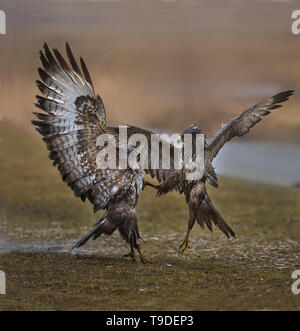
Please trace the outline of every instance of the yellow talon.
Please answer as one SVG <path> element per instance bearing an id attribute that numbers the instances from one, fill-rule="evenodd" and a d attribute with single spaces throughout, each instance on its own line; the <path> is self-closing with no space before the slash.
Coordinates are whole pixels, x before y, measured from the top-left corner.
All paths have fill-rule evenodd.
<path id="1" fill-rule="evenodd" d="M 182 244 L 180 245 L 179 249 L 182 249 L 182 253 L 186 248 L 190 249 L 190 242 L 187 240 L 183 240 Z"/>

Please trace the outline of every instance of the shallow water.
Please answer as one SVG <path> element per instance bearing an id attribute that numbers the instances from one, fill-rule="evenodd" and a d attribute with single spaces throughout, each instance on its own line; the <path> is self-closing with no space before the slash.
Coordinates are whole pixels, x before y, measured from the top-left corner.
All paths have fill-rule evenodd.
<path id="1" fill-rule="evenodd" d="M 30 253 L 39 252 L 43 251 L 44 252 L 57 252 L 64 253 L 68 252 L 68 250 L 66 246 L 61 244 L 48 242 L 41 243 L 29 242 L 31 243 L 19 242 L 15 242 L 6 240 L 6 238 L 2 236 L 0 239 L 0 253 L 5 253 L 17 251 L 19 252 Z"/>
<path id="2" fill-rule="evenodd" d="M 214 163 L 218 175 L 222 175 L 256 181 L 281 185 L 288 186 L 294 185 L 300 183 L 300 145 L 296 144 L 266 142 L 258 141 L 252 142 L 232 142 L 225 145 L 216 159 Z"/>
<path id="3" fill-rule="evenodd" d="M 102 241 L 97 243 L 94 246 L 90 245 L 86 248 L 82 247 L 79 249 L 70 250 L 73 245 L 68 240 L 60 241 L 62 240 L 49 239 L 49 241 L 40 241 L 30 240 L 25 242 L 23 241 L 18 241 L 15 239 L 8 239 L 2 235 L 0 237 L 0 254 L 15 252 L 28 253 L 58 253 L 63 254 L 82 255 L 92 255 L 97 253 L 106 254 L 111 252 L 111 245 L 105 244 L 108 238 L 102 236 Z M 114 247 L 114 251 L 121 256 L 123 251 L 122 248 Z M 71 242 L 74 243 L 75 239 Z"/>

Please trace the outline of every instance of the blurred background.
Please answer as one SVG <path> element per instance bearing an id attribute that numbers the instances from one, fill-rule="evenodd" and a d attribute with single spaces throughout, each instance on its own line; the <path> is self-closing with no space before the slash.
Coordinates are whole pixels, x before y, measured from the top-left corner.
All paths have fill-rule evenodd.
<path id="1" fill-rule="evenodd" d="M 98 0 L 91 1 L 69 0 L 47 0 L 43 1 L 25 0 L 1 0 L 0 6 L 7 14 L 7 34 L 0 36 L 1 51 L 0 56 L 0 118 L 13 121 L 33 132 L 30 122 L 35 103 L 37 68 L 40 64 L 38 53 L 44 42 L 63 51 L 66 40 L 70 43 L 76 56 L 85 58 L 97 91 L 103 97 L 110 124 L 127 123 L 170 132 L 178 131 L 192 123 L 199 123 L 210 138 L 222 124 L 241 111 L 264 98 L 286 89 L 297 89 L 300 81 L 300 37 L 291 33 L 291 12 L 297 8 L 297 1 L 277 0 L 205 0 L 201 1 L 189 0 Z M 227 152 L 220 155 L 221 161 L 217 161 L 217 170 L 221 173 L 289 185 L 300 181 L 298 162 L 300 162 L 300 149 L 294 145 L 300 141 L 299 93 L 293 99 L 265 120 L 247 135 L 246 139 L 267 140 L 274 142 L 294 143 L 288 155 L 284 145 L 279 148 L 269 145 L 233 143 L 227 147 Z M 258 168 L 250 170 L 245 168 L 252 158 L 259 160 L 263 159 L 263 164 L 268 171 Z M 283 168 L 290 167 L 294 167 L 284 176 L 277 171 Z M 233 156 L 244 152 L 246 159 Z M 274 158 L 282 161 L 274 165 Z"/>

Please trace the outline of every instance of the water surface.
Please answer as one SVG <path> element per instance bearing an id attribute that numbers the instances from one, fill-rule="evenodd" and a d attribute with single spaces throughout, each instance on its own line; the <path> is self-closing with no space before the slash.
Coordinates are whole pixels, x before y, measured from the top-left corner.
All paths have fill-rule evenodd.
<path id="1" fill-rule="evenodd" d="M 257 141 L 249 142 L 241 142 L 237 141 L 226 144 L 220 152 L 214 163 L 216 168 L 217 174 L 250 180 L 287 186 L 294 185 L 300 182 L 300 144 L 277 143 Z"/>

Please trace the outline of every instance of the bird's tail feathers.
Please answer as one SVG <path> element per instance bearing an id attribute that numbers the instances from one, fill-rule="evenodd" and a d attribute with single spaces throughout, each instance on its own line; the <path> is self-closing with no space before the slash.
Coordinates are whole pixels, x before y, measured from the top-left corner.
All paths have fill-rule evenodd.
<path id="1" fill-rule="evenodd" d="M 81 238 L 69 251 L 70 251 L 83 245 L 92 237 L 93 241 L 104 233 L 107 234 L 112 234 L 116 228 L 116 226 L 111 223 L 107 217 L 107 212 L 94 226 L 91 231 Z"/>
<path id="2" fill-rule="evenodd" d="M 207 193 L 206 193 L 204 198 L 201 203 L 198 213 L 197 220 L 198 223 L 203 229 L 205 224 L 211 232 L 212 230 L 212 221 L 228 238 L 232 237 L 230 236 L 235 237 L 235 233 L 234 232 L 214 206 L 211 201 Z"/>

